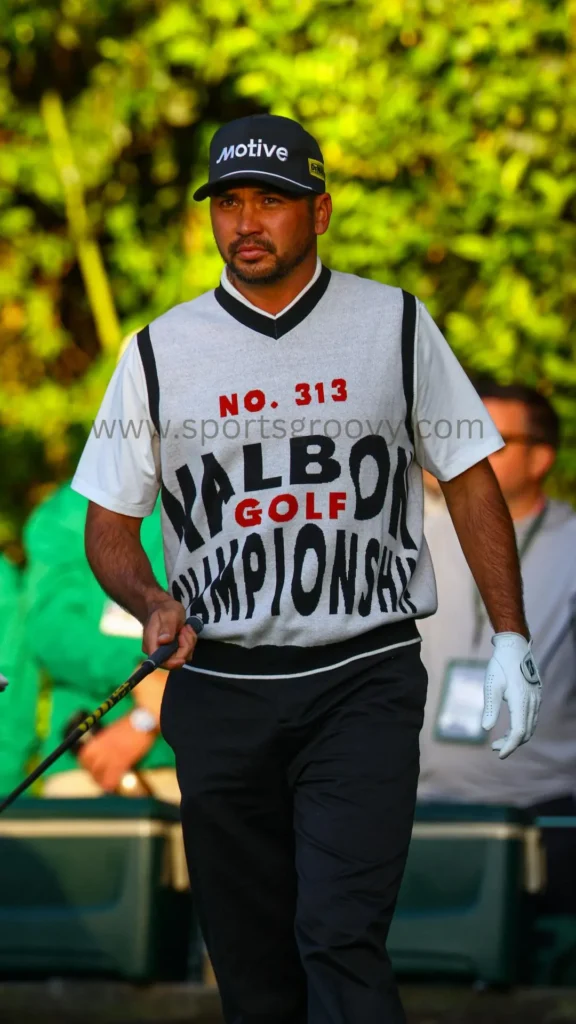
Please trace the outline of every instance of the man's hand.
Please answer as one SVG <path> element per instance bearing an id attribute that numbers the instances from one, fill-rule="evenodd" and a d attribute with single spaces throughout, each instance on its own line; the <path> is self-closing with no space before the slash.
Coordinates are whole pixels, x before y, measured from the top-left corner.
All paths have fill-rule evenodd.
<path id="1" fill-rule="evenodd" d="M 149 616 L 144 625 L 143 642 L 143 650 L 148 654 L 153 653 L 159 646 L 169 643 L 178 637 L 178 651 L 169 659 L 161 667 L 168 670 L 179 669 L 191 658 L 197 639 L 196 634 L 191 626 L 185 625 L 185 610 L 180 602 L 167 597 L 167 599 L 152 605 Z"/>
<path id="2" fill-rule="evenodd" d="M 144 625 L 143 647 L 146 653 L 151 654 L 160 646 L 173 640 L 178 636 L 179 648 L 176 654 L 162 666 L 169 670 L 179 668 L 191 657 L 196 637 L 190 626 L 182 628 L 185 620 L 184 609 L 155 579 L 149 559 L 142 546 L 140 538 L 142 519 L 112 512 L 90 501 L 86 521 L 85 544 L 87 557 L 93 572 L 105 592 Z"/>
<path id="3" fill-rule="evenodd" d="M 531 651 L 531 643 L 518 633 L 506 632 L 497 634 L 492 639 L 495 652 L 487 667 L 484 688 L 484 709 L 482 727 L 487 731 L 495 726 L 500 712 L 502 700 L 508 702 L 510 717 L 510 729 L 506 736 L 492 743 L 492 749 L 499 751 L 499 757 L 503 759 L 510 755 L 518 746 L 528 741 L 535 731 L 542 695 L 542 684 Z"/>
<path id="4" fill-rule="evenodd" d="M 143 733 L 133 728 L 128 717 L 123 717 L 104 729 L 82 745 L 78 758 L 81 764 L 92 776 L 105 792 L 113 793 L 117 789 L 124 775 L 134 767 L 149 751 L 156 739 L 156 732 Z"/>

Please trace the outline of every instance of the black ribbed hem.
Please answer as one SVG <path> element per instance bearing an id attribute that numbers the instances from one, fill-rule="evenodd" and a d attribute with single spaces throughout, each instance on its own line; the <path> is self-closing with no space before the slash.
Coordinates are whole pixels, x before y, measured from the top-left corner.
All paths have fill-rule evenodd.
<path id="1" fill-rule="evenodd" d="M 421 641 L 414 618 L 397 623 L 387 624 L 353 638 L 338 643 L 309 647 L 264 645 L 248 648 L 235 644 L 199 638 L 194 653 L 192 664 L 184 666 L 190 670 L 225 675 L 229 677 L 264 677 L 280 678 L 313 674 L 362 658 L 376 655 Z"/>

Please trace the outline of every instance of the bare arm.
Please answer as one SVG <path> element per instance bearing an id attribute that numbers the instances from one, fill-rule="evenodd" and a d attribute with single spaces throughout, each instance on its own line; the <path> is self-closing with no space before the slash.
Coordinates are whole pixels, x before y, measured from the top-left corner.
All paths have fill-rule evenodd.
<path id="1" fill-rule="evenodd" d="M 516 632 L 529 639 L 530 635 L 524 611 L 521 574 L 513 525 L 508 509 L 488 460 L 484 460 L 448 482 L 439 482 L 465 557 L 484 603 L 495 632 Z"/>
<path id="2" fill-rule="evenodd" d="M 184 607 L 162 588 L 154 576 L 151 565 L 140 541 L 141 519 L 114 513 L 90 501 L 87 516 L 85 538 L 86 555 L 94 574 L 107 594 L 144 625 L 143 648 L 146 653 L 151 653 L 161 644 L 168 643 L 178 636 L 179 646 L 177 653 L 164 664 L 165 669 L 180 668 L 190 657 L 195 645 L 196 636 L 191 627 L 185 625 Z"/>
<path id="3" fill-rule="evenodd" d="M 167 680 L 167 673 L 162 669 L 157 669 L 144 679 L 136 688 L 133 692 L 134 701 L 139 707 L 143 707 L 155 715 L 158 724 L 159 723 L 161 706 L 165 687 Z"/>
<path id="4" fill-rule="evenodd" d="M 129 713 L 125 716 L 116 720 L 83 744 L 78 756 L 81 764 L 106 792 L 115 792 L 126 772 L 136 766 L 153 746 L 159 733 L 160 713 L 162 698 L 168 673 L 158 668 L 138 684 L 133 693 L 135 703 L 151 712 L 156 720 L 156 729 L 145 733 L 134 729 Z"/>

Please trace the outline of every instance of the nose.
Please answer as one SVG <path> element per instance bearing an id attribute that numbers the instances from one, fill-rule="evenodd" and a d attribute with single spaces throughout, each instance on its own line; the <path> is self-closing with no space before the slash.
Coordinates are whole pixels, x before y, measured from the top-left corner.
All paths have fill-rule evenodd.
<path id="1" fill-rule="evenodd" d="M 240 205 L 236 226 L 237 235 L 246 236 L 260 233 L 262 228 L 256 205 L 250 202 L 245 202 Z"/>

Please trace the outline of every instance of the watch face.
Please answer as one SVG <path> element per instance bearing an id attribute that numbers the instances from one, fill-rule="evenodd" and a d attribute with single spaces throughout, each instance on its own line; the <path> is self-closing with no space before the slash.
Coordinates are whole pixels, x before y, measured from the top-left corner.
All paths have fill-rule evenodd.
<path id="1" fill-rule="evenodd" d="M 137 731 L 144 732 L 151 732 L 155 730 L 157 725 L 155 716 L 145 708 L 137 708 L 131 712 L 130 721 L 132 725 Z"/>

